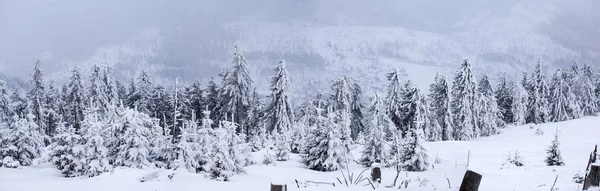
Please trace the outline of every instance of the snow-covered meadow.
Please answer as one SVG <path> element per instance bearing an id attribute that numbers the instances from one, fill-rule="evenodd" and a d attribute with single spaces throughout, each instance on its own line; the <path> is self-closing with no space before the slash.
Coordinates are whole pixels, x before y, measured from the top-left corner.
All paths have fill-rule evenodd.
<path id="1" fill-rule="evenodd" d="M 398 181 L 411 180 L 407 190 L 457 190 L 466 169 L 470 169 L 483 175 L 480 190 L 491 191 L 504 191 L 508 190 L 525 191 L 550 190 L 557 175 L 556 187 L 564 191 L 581 190 L 581 185 L 573 182 L 573 176 L 579 172 L 583 176 L 589 154 L 595 144 L 599 144 L 600 125 L 600 117 L 585 117 L 580 119 L 562 122 L 536 125 L 510 126 L 502 130 L 502 134 L 465 141 L 426 142 L 425 146 L 428 150 L 430 164 L 435 165 L 424 172 L 402 172 Z M 229 183 L 211 180 L 200 174 L 195 174 L 184 171 L 177 171 L 172 179 L 167 178 L 172 170 L 117 168 L 112 172 L 91 178 L 64 178 L 52 164 L 46 163 L 15 169 L 0 168 L 0 183 L 2 190 L 13 191 L 55 190 L 66 191 L 77 191 L 81 190 L 96 191 L 110 190 L 114 191 L 155 190 L 183 191 L 188 190 L 230 190 L 263 191 L 269 190 L 271 183 L 287 184 L 289 190 L 372 190 L 371 186 L 354 186 L 350 188 L 339 184 L 336 178 L 342 179 L 341 171 L 321 172 L 309 170 L 301 163 L 298 155 L 292 154 L 290 161 L 277 162 L 275 166 L 260 165 L 264 151 L 252 153 L 258 164 L 246 167 L 247 174 L 234 175 Z M 553 139 L 556 128 L 560 131 L 560 146 L 565 166 L 547 167 L 544 161 L 548 147 Z M 524 166 L 518 167 L 502 168 L 507 154 L 518 151 L 523 158 Z M 384 168 L 382 175 L 382 182 L 376 190 L 394 190 L 398 188 L 385 188 L 391 185 L 396 173 L 394 169 Z M 314 181 L 336 183 L 336 187 L 325 185 L 309 184 L 298 189 L 294 180 L 302 182 L 309 180 Z M 159 171 L 159 178 L 141 183 L 140 178 Z M 348 170 L 356 175 L 365 168 L 353 163 Z M 355 158 L 360 156 L 361 147 L 357 145 L 353 151 Z M 544 135 L 535 135 L 538 128 L 543 131 Z M 466 162 L 470 151 L 469 167 Z M 435 159 L 439 158 L 440 164 L 435 164 Z M 364 173 L 368 177 L 368 171 Z"/>

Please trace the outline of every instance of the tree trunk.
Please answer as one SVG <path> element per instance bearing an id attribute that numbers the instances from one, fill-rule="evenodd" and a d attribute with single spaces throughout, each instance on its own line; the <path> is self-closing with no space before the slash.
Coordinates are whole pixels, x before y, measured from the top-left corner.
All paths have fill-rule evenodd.
<path id="1" fill-rule="evenodd" d="M 482 177 L 483 176 L 475 172 L 468 170 L 467 170 L 464 177 L 461 185 L 459 191 L 478 191 L 478 190 Z"/>

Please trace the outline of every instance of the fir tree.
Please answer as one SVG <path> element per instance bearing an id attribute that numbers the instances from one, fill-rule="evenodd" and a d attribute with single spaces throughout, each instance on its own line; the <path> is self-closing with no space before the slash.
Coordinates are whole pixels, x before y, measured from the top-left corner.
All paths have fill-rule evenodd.
<path id="1" fill-rule="evenodd" d="M 83 153 L 81 161 L 81 165 L 83 169 L 83 174 L 89 177 L 93 177 L 105 172 L 112 170 L 112 167 L 109 163 L 109 152 L 105 145 L 105 140 L 103 136 L 103 125 L 101 121 L 99 121 L 99 114 L 96 108 L 92 105 L 91 107 L 86 110 L 85 119 L 81 122 L 82 146 L 82 151 Z"/>
<path id="2" fill-rule="evenodd" d="M 383 100 L 379 96 L 376 91 L 374 97 L 369 108 L 371 115 L 370 122 L 367 129 L 367 134 L 364 148 L 360 161 L 362 165 L 369 167 L 374 163 L 388 164 L 388 160 L 390 152 L 390 148 L 386 139 L 391 136 L 385 132 L 389 132 L 393 124 L 389 118 L 385 113 Z"/>
<path id="3" fill-rule="evenodd" d="M 150 97 L 151 101 L 150 108 L 151 114 L 150 116 L 159 120 L 159 124 L 162 128 L 162 134 L 167 136 L 167 128 L 169 128 L 172 123 L 172 116 L 173 106 L 171 102 L 170 102 L 172 98 L 162 85 L 157 85 L 153 90 Z"/>
<path id="4" fill-rule="evenodd" d="M 400 80 L 399 73 L 397 70 L 395 70 L 387 74 L 387 78 L 389 82 L 387 86 L 386 110 L 392 121 L 397 128 L 405 127 L 405 124 L 403 124 L 402 108 L 402 101 L 404 93 L 403 87 Z"/>
<path id="5" fill-rule="evenodd" d="M 220 115 L 217 107 L 219 103 L 219 88 L 216 83 L 215 83 L 213 78 L 212 77 L 210 81 L 209 79 L 208 85 L 204 91 L 206 95 L 205 96 L 205 104 L 211 112 L 210 119 L 216 120 L 222 115 Z"/>
<path id="6" fill-rule="evenodd" d="M 51 162 L 54 164 L 64 177 L 76 177 L 82 175 L 83 171 L 81 160 L 82 154 L 82 148 L 80 144 L 81 140 L 81 136 L 77 134 L 75 130 L 72 126 L 66 127 L 61 123 L 60 123 L 57 129 L 57 134 L 53 139 L 53 143 L 50 148 L 51 156 Z"/>
<path id="7" fill-rule="evenodd" d="M 334 106 L 336 110 L 345 110 L 350 113 L 350 122 L 351 138 L 356 139 L 359 133 L 364 129 L 364 125 L 362 124 L 363 116 L 362 112 L 363 106 L 360 99 L 362 92 L 361 88 L 355 80 L 349 77 L 344 75 L 334 82 L 332 86 L 332 91 L 331 102 Z"/>
<path id="8" fill-rule="evenodd" d="M 576 99 L 569 85 L 565 80 L 566 75 L 563 70 L 558 69 L 554 74 L 552 80 L 550 91 L 550 111 L 549 115 L 551 121 L 555 122 L 568 120 L 574 118 L 574 114 L 578 109 L 579 107 L 576 103 Z"/>
<path id="9" fill-rule="evenodd" d="M 47 130 L 46 134 L 50 136 L 54 135 L 56 130 L 59 125 L 63 120 L 63 116 L 61 116 L 61 111 L 64 106 L 64 102 L 61 97 L 58 89 L 54 88 L 52 80 L 48 85 L 47 93 L 44 102 L 48 106 L 45 111 L 44 115 L 46 118 L 45 123 L 46 121 Z"/>
<path id="10" fill-rule="evenodd" d="M 199 81 L 194 81 L 190 86 L 186 88 L 186 94 L 184 94 L 188 97 L 186 98 L 189 104 L 189 109 L 194 112 L 194 116 L 191 116 L 196 119 L 201 119 L 203 118 L 201 110 L 202 112 L 204 109 L 204 101 L 203 94 L 204 96 L 204 91 L 201 87 L 201 85 Z"/>
<path id="11" fill-rule="evenodd" d="M 485 136 L 489 136 L 498 133 L 498 128 L 504 126 L 504 123 L 502 113 L 499 109 L 497 103 L 493 90 L 487 76 L 485 74 L 478 84 L 478 107 L 476 107 L 477 119 L 476 117 L 477 125 L 480 130 L 480 135 Z"/>
<path id="12" fill-rule="evenodd" d="M 511 105 L 513 120 L 512 120 L 515 124 L 520 125 L 525 124 L 526 120 L 527 108 L 528 99 L 529 99 L 527 91 L 521 84 L 522 83 L 513 82 L 512 89 L 511 87 L 512 107 Z"/>
<path id="13" fill-rule="evenodd" d="M 564 164 L 559 147 L 560 146 L 560 142 L 558 140 L 559 135 L 558 133 L 558 129 L 557 129 L 554 137 L 555 137 L 551 144 L 551 145 L 547 151 L 547 156 L 545 160 L 547 166 L 563 166 Z"/>
<path id="14" fill-rule="evenodd" d="M 292 106 L 290 102 L 291 98 L 290 82 L 285 62 L 282 60 L 275 69 L 276 75 L 272 78 L 271 83 L 271 102 L 265 109 L 265 114 L 264 119 L 267 126 L 267 132 L 280 134 L 276 136 L 287 134 L 293 127 L 293 123 L 294 115 L 292 110 Z"/>
<path id="15" fill-rule="evenodd" d="M 452 91 L 451 109 L 453 116 L 453 127 L 455 128 L 454 137 L 457 140 L 469 140 L 477 136 L 474 131 L 478 128 L 475 122 L 475 107 L 474 109 L 477 94 L 476 89 L 476 82 L 471 69 L 471 65 L 469 60 L 464 60 L 463 64 L 461 65 L 460 70 L 456 73 L 453 84 Z"/>
<path id="16" fill-rule="evenodd" d="M 12 110 L 10 103 L 10 94 L 5 81 L 1 80 L 0 81 L 0 125 L 4 123 L 5 127 L 6 126 L 11 123 L 10 122 L 10 121 Z"/>
<path id="17" fill-rule="evenodd" d="M 111 105 L 109 96 L 107 92 L 108 88 L 103 78 L 103 73 L 102 68 L 96 64 L 91 67 L 91 74 L 89 78 L 89 84 L 86 98 L 88 100 L 86 103 L 97 106 L 99 108 L 99 112 L 103 115 L 107 110 L 108 106 Z"/>
<path id="18" fill-rule="evenodd" d="M 454 140 L 453 133 L 453 129 L 451 120 L 450 109 L 449 88 L 445 77 L 437 74 L 434 80 L 434 83 L 430 85 L 430 89 L 429 100 L 431 112 L 432 117 L 439 125 L 441 129 L 441 139 L 445 141 L 448 140 Z"/>
<path id="19" fill-rule="evenodd" d="M 273 135 L 275 142 L 274 141 L 275 153 L 275 157 L 277 161 L 285 161 L 289 160 L 290 156 L 289 157 L 290 149 L 289 140 L 285 134 L 275 134 Z"/>
<path id="20" fill-rule="evenodd" d="M 502 76 L 499 83 L 498 83 L 495 94 L 495 99 L 497 100 L 497 104 L 500 111 L 503 117 L 502 119 L 503 119 L 505 123 L 513 123 L 515 118 L 513 113 L 513 93 L 511 85 L 509 82 L 507 82 L 506 76 Z"/>
<path id="21" fill-rule="evenodd" d="M 40 68 L 41 61 L 38 59 L 36 59 L 33 73 L 30 75 L 32 79 L 30 82 L 32 87 L 32 89 L 27 93 L 28 105 L 29 108 L 30 106 L 31 112 L 34 116 L 34 120 L 37 125 L 42 131 L 40 132 L 46 133 L 50 131 L 47 128 L 46 121 L 45 123 L 46 118 L 44 115 L 46 108 L 47 107 L 45 103 L 46 97 L 45 93 L 45 88 L 43 80 L 43 75 Z"/>
<path id="22" fill-rule="evenodd" d="M 138 77 L 137 80 L 130 90 L 129 100 L 131 108 L 136 108 L 139 112 L 147 114 L 151 114 L 149 109 L 151 95 L 150 92 L 152 89 L 152 84 L 148 75 L 145 71 L 142 71 Z"/>
<path id="23" fill-rule="evenodd" d="M 423 141 L 421 137 L 416 130 L 412 130 L 408 133 L 407 140 L 403 146 L 403 150 L 401 156 L 401 160 L 403 169 L 410 171 L 426 171 L 429 165 L 427 151 L 422 145 Z"/>
<path id="24" fill-rule="evenodd" d="M 542 74 L 541 61 L 538 61 L 536 68 L 528 84 L 529 94 L 529 99 L 527 117 L 527 123 L 535 123 L 537 124 L 547 122 L 549 118 L 548 99 L 549 92 L 546 83 L 544 75 Z"/>
<path id="25" fill-rule="evenodd" d="M 114 162 L 114 166 L 123 166 L 137 168 L 151 167 L 149 159 L 151 131 L 152 126 L 146 127 L 143 121 L 150 119 L 146 114 L 140 113 L 132 109 L 125 109 L 122 119 L 123 129 L 123 133 L 119 138 L 121 144 L 117 148 L 117 155 Z"/>
<path id="26" fill-rule="evenodd" d="M 191 121 L 187 121 L 184 126 L 181 132 L 180 136 L 180 140 L 176 147 L 179 151 L 179 158 L 184 161 L 183 167 L 190 171 L 195 173 L 207 170 L 211 165 L 211 155 L 210 157 L 211 150 L 210 145 L 214 139 L 210 135 L 212 129 L 208 128 L 199 129 L 195 122 Z"/>
<path id="27" fill-rule="evenodd" d="M 332 112 L 328 112 L 327 118 L 320 116 L 322 109 L 318 110 L 319 116 L 316 123 L 316 128 L 312 131 L 306 148 L 308 148 L 307 153 L 303 155 L 303 163 L 310 169 L 320 171 L 333 171 L 342 168 L 346 158 L 345 148 L 342 142 L 338 126 L 335 122 L 336 114 Z"/>
<path id="28" fill-rule="evenodd" d="M 127 90 L 123 84 L 119 81 L 115 81 L 117 94 L 117 98 L 118 102 L 126 102 L 127 100 Z"/>
<path id="29" fill-rule="evenodd" d="M 81 77 L 78 69 L 76 68 L 72 70 L 72 75 L 69 82 L 68 89 L 65 100 L 65 105 L 67 112 L 67 116 L 65 116 L 66 121 L 68 122 L 67 126 L 72 125 L 78 132 L 81 126 L 81 122 L 84 118 L 85 99 L 83 86 L 81 82 Z"/>
<path id="30" fill-rule="evenodd" d="M 595 78 L 594 72 L 588 64 L 584 64 L 581 74 L 580 80 L 581 86 L 580 105 L 582 112 L 583 116 L 588 116 L 597 115 L 598 109 L 598 98 L 595 94 Z"/>
<path id="31" fill-rule="evenodd" d="M 234 116 L 233 122 L 243 125 L 241 126 L 247 125 L 248 117 L 248 113 L 251 108 L 250 104 L 251 98 L 251 89 L 253 81 L 250 77 L 249 72 L 248 65 L 244 57 L 241 53 L 237 46 L 235 48 L 233 60 L 230 68 L 221 75 L 223 79 L 221 87 L 219 91 L 219 103 L 218 107 L 219 113 L 218 119 L 222 120 L 227 116 Z M 236 132 L 241 132 L 241 129 L 237 129 Z"/>
<path id="32" fill-rule="evenodd" d="M 23 97 L 19 91 L 20 90 L 14 90 L 13 94 L 10 96 L 10 100 L 9 107 L 11 111 L 9 115 L 9 124 L 13 122 L 15 118 L 12 116 L 23 116 L 27 114 L 27 110 L 28 104 L 26 98 Z"/>
<path id="33" fill-rule="evenodd" d="M 42 148 L 44 147 L 44 135 L 40 132 L 38 127 L 35 121 L 35 115 L 30 112 L 25 117 L 21 117 L 15 120 L 10 126 L 8 130 L 8 135 L 3 137 L 7 138 L 8 146 L 1 149 L 0 156 L 6 159 L 8 157 L 12 158 L 18 165 L 23 166 L 27 166 L 32 165 L 33 159 L 41 157 Z M 3 162 L 5 166 L 8 164 Z"/>
<path id="34" fill-rule="evenodd" d="M 121 101 L 118 101 L 123 99 L 119 96 L 119 91 L 121 91 L 118 86 L 118 82 L 114 79 L 112 67 L 106 64 L 105 64 L 100 67 L 102 67 L 102 71 L 101 76 L 102 74 L 102 80 L 106 89 L 106 97 L 108 101 L 108 105 L 115 105 Z"/>

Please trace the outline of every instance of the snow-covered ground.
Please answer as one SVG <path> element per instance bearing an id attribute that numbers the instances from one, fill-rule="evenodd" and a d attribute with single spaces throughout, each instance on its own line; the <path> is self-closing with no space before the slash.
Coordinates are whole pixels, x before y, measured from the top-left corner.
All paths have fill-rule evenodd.
<path id="1" fill-rule="evenodd" d="M 587 117 L 580 119 L 564 122 L 535 125 L 532 130 L 529 125 L 504 128 L 503 134 L 463 142 L 457 141 L 426 143 L 432 165 L 437 155 L 442 162 L 425 172 L 402 172 L 399 180 L 411 179 L 407 190 L 457 190 L 467 166 L 467 156 L 470 151 L 470 163 L 468 168 L 483 175 L 480 190 L 489 191 L 524 191 L 549 190 L 558 174 L 556 186 L 561 190 L 581 190 L 581 184 L 573 183 L 572 178 L 578 171 L 583 175 L 587 162 L 588 156 L 594 145 L 600 143 L 600 128 L 596 126 L 600 123 L 600 117 Z M 0 168 L 0 190 L 11 191 L 79 191 L 83 190 L 90 191 L 145 191 L 228 190 L 261 191 L 269 190 L 271 182 L 288 184 L 288 190 L 304 190 L 308 191 L 323 190 L 373 190 L 369 187 L 355 186 L 350 189 L 338 184 L 336 177 L 342 179 L 341 171 L 329 172 L 319 172 L 308 170 L 299 161 L 299 156 L 292 154 L 291 161 L 279 162 L 275 167 L 258 164 L 247 167 L 247 175 L 235 175 L 230 182 L 220 182 L 207 179 L 202 175 L 183 172 L 177 172 L 173 179 L 166 178 L 171 171 L 152 169 L 115 169 L 113 173 L 108 173 L 92 178 L 63 178 L 53 166 L 49 163 L 18 169 Z M 546 167 L 544 161 L 547 149 L 554 137 L 557 126 L 560 130 L 560 138 L 562 155 L 566 165 L 561 167 Z M 500 169 L 508 152 L 514 153 L 517 149 L 524 160 L 525 166 Z M 377 190 L 391 190 L 384 186 L 392 184 L 395 175 L 395 169 L 383 169 L 382 183 Z M 336 183 L 336 188 L 325 185 L 310 185 L 306 187 L 297 188 L 294 179 L 302 182 L 307 180 Z M 140 183 L 140 177 L 159 171 L 158 179 Z M 356 175 L 365 168 L 358 165 L 350 165 L 350 171 Z M 539 126 L 545 134 L 541 136 L 534 134 Z M 355 158 L 360 155 L 360 145 L 354 151 Z M 254 153 L 257 161 L 262 159 L 262 153 Z M 427 183 L 420 185 L 418 180 L 427 179 Z M 452 187 L 448 189 L 448 179 Z"/>

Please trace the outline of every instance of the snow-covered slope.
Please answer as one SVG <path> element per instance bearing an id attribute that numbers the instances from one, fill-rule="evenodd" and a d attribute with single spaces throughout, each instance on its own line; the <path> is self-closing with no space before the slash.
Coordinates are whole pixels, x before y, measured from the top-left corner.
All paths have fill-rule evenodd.
<path id="1" fill-rule="evenodd" d="M 587 117 L 570 121 L 537 125 L 527 125 L 507 128 L 499 135 L 464 142 L 460 141 L 436 142 L 426 144 L 431 162 L 438 156 L 442 163 L 424 172 L 402 172 L 399 180 L 411 179 L 408 190 L 457 190 L 466 169 L 470 169 L 483 175 L 480 190 L 492 191 L 521 190 L 526 191 L 549 190 L 558 174 L 556 186 L 561 190 L 575 191 L 580 190 L 581 184 L 573 183 L 572 178 L 578 172 L 583 175 L 588 157 L 595 144 L 600 144 L 600 129 L 595 126 L 600 123 L 600 117 Z M 271 182 L 288 184 L 289 190 L 304 190 L 308 191 L 325 190 L 373 190 L 369 187 L 356 186 L 349 189 L 337 184 L 336 178 L 342 178 L 341 172 L 318 172 L 309 170 L 300 163 L 298 155 L 292 155 L 291 161 L 280 162 L 275 166 L 253 165 L 246 168 L 248 174 L 234 176 L 232 182 L 219 182 L 206 179 L 201 175 L 178 171 L 172 180 L 166 178 L 170 171 L 151 169 L 117 169 L 112 173 L 108 173 L 92 178 L 62 178 L 57 170 L 49 163 L 18 169 L 0 168 L 0 189 L 5 190 L 34 191 L 40 190 L 55 191 L 76 191 L 83 190 L 96 191 L 112 190 L 116 191 L 151 190 L 161 191 L 208 190 L 235 190 L 258 191 L 268 190 Z M 547 149 L 553 139 L 556 128 L 560 130 L 560 148 L 566 166 L 558 167 L 547 167 L 544 162 Z M 518 150 L 526 166 L 501 169 L 504 160 L 509 152 L 513 153 Z M 397 190 L 384 187 L 392 183 L 396 172 L 392 169 L 383 169 L 382 183 L 377 190 Z M 336 183 L 336 187 L 319 185 L 297 188 L 295 183 L 296 179 L 302 182 L 307 180 Z M 139 181 L 142 176 L 159 171 L 159 178 L 143 183 Z M 357 175 L 363 168 L 352 164 L 349 170 Z M 537 127 L 546 133 L 541 136 L 535 134 Z M 256 161 L 262 159 L 262 153 L 254 153 Z M 353 152 L 355 157 L 359 157 L 360 145 Z M 429 181 L 420 187 L 418 179 Z M 467 158 L 470 152 L 469 166 L 467 168 Z M 450 188 L 447 187 L 450 180 Z"/>

